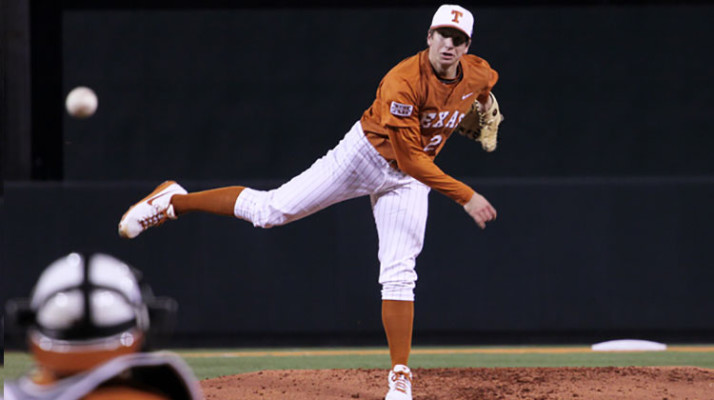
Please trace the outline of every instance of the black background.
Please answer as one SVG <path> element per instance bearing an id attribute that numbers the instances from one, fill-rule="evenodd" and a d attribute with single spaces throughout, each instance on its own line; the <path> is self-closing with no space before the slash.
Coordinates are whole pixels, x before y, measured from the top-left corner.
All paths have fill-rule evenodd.
<path id="1" fill-rule="evenodd" d="M 144 271 L 158 294 L 174 296 L 181 306 L 175 338 L 177 345 L 382 343 L 377 276 L 376 235 L 367 199 L 355 199 L 285 227 L 260 231 L 241 221 L 207 215 L 191 215 L 127 242 L 116 237 L 116 223 L 127 207 L 165 179 L 177 179 L 190 191 L 235 184 L 271 189 L 303 170 L 337 142 L 370 104 L 380 79 L 398 61 L 424 48 L 427 28 L 437 4 L 347 4 L 337 7 L 317 3 L 238 6 L 228 2 L 187 3 L 102 3 L 32 1 L 31 6 L 31 101 L 25 106 L 32 119 L 28 175 L 6 176 L 3 211 L 2 297 L 26 296 L 40 271 L 53 260 L 72 250 L 97 249 L 116 255 Z M 705 341 L 714 335 L 712 283 L 714 279 L 712 239 L 714 184 L 711 51 L 713 6 L 686 4 L 579 3 L 463 3 L 475 13 L 475 33 L 470 52 L 486 58 L 502 76 L 495 89 L 505 117 L 499 149 L 490 155 L 462 137 L 452 137 L 436 163 L 486 196 L 499 211 L 499 219 L 481 232 L 456 204 L 437 193 L 432 193 L 425 248 L 418 261 L 417 309 L 415 343 L 568 342 L 616 338 L 625 335 L 664 340 Z M 77 84 L 93 87 L 99 98 L 98 112 L 88 120 L 73 120 L 63 111 L 64 95 Z"/>

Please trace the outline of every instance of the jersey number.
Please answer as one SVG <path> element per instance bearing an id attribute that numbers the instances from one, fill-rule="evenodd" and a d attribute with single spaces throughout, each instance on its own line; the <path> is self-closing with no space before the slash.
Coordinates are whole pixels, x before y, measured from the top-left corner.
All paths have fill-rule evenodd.
<path id="1" fill-rule="evenodd" d="M 426 152 L 430 152 L 435 151 L 438 146 L 440 145 L 444 138 L 440 135 L 435 135 L 437 136 L 432 137 L 428 145 L 424 147 L 423 151 Z"/>

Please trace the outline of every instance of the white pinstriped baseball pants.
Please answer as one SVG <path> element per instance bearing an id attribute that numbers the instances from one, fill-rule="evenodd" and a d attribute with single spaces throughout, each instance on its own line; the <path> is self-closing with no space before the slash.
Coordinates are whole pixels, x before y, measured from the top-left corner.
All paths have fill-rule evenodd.
<path id="1" fill-rule="evenodd" d="M 380 269 L 379 282 L 382 286 L 382 300 L 413 301 L 416 280 L 415 261 L 423 246 L 428 208 L 428 195 L 430 188 L 406 174 L 391 167 L 364 136 L 360 122 L 357 122 L 337 145 L 306 170 L 278 188 L 266 192 L 247 188 L 239 195 L 234 207 L 234 216 L 248 221 L 257 227 L 267 228 L 286 224 L 312 214 L 333 204 L 357 197 L 370 195 L 374 218 L 378 232 Z"/>

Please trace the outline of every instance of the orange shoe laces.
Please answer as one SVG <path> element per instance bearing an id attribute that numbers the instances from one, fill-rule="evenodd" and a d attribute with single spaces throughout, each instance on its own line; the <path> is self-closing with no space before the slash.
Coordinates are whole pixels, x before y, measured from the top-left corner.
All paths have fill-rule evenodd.
<path id="1" fill-rule="evenodd" d="M 146 218 L 142 219 L 138 221 L 141 226 L 145 229 L 163 224 L 168 218 L 167 208 L 157 213 Z"/>

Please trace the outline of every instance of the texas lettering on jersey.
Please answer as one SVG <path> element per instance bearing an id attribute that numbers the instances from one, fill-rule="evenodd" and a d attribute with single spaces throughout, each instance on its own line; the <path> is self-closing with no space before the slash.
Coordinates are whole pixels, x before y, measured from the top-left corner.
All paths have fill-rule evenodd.
<path id="1" fill-rule="evenodd" d="M 465 114 L 457 110 L 453 111 L 433 112 L 421 113 L 420 124 L 422 129 L 435 128 L 447 128 L 454 129 L 461 121 L 464 118 Z"/>

